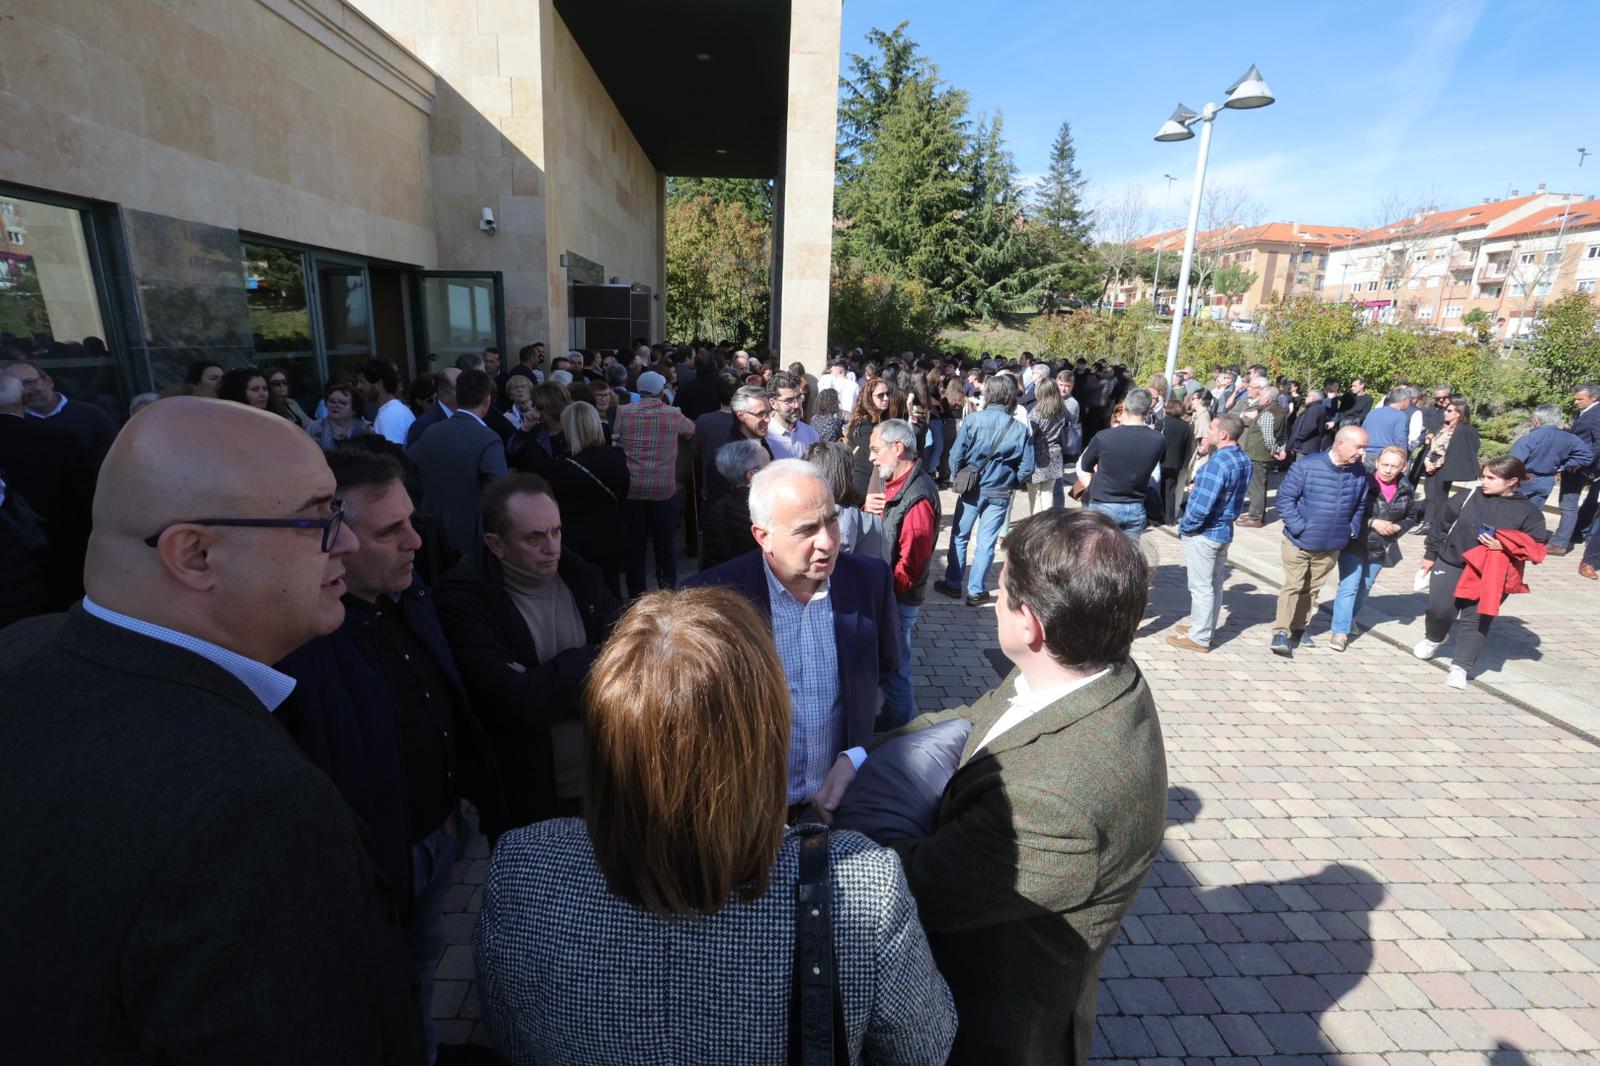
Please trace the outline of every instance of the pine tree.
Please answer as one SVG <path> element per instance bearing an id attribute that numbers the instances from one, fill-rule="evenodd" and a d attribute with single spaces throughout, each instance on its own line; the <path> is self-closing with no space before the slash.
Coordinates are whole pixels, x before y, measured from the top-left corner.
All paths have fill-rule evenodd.
<path id="1" fill-rule="evenodd" d="M 849 186 L 859 177 L 887 115 L 906 84 L 929 73 L 927 60 L 917 53 L 918 44 L 905 33 L 910 22 L 903 21 L 887 32 L 874 28 L 867 33 L 866 40 L 876 51 L 875 55 L 864 56 L 852 53 L 849 58 L 852 76 L 841 81 L 837 142 L 837 181 L 842 186 Z"/>
<path id="2" fill-rule="evenodd" d="M 1076 165 L 1076 150 L 1072 140 L 1070 123 L 1063 122 L 1051 147 L 1049 169 L 1035 189 L 1034 206 L 1035 216 L 1077 244 L 1087 244 L 1090 234 L 1091 214 L 1083 205 L 1083 192 L 1086 182 Z"/>
<path id="3" fill-rule="evenodd" d="M 962 217 L 964 243 L 953 300 L 961 313 L 993 321 L 1007 314 L 1027 313 L 1038 310 L 1055 277 L 1053 248 L 1025 224 L 1018 209 L 1021 199 L 1014 160 L 1003 141 L 1003 117 L 998 111 L 992 122 L 980 119 L 968 156 L 967 208 Z"/>

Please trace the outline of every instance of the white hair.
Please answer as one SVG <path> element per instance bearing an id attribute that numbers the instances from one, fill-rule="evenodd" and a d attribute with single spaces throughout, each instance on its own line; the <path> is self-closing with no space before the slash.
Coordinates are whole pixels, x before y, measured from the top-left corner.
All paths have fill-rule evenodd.
<path id="1" fill-rule="evenodd" d="M 754 440 L 737 440 L 723 444 L 715 453 L 714 464 L 718 473 L 732 485 L 741 487 L 745 482 L 748 474 L 767 464 L 769 457 L 763 442 Z"/>
<path id="2" fill-rule="evenodd" d="M 574 380 L 572 374 L 568 371 L 563 369 L 553 371 L 549 376 L 550 382 L 563 385 L 570 385 Z"/>
<path id="3" fill-rule="evenodd" d="M 760 470 L 750 482 L 749 508 L 753 525 L 766 529 L 771 529 L 776 498 L 782 486 L 790 482 L 803 479 L 812 479 L 820 483 L 832 498 L 832 487 L 823 471 L 815 465 L 803 459 L 784 459 L 771 462 Z"/>
<path id="4" fill-rule="evenodd" d="M 9 374 L 0 374 L 0 406 L 15 406 L 23 402 L 24 388 L 21 379 Z"/>
<path id="5" fill-rule="evenodd" d="M 908 458 L 915 458 L 917 445 L 917 436 L 915 430 L 908 421 L 901 419 L 886 419 L 874 429 L 883 445 L 899 442 L 904 445 Z"/>

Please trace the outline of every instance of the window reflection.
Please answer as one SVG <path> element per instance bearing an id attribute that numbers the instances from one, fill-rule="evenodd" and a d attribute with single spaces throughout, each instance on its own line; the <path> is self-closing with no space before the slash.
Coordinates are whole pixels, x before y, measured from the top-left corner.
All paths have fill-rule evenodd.
<path id="1" fill-rule="evenodd" d="M 308 410 L 314 409 L 320 391 L 310 313 L 307 299 L 304 257 L 300 252 L 268 245 L 246 242 L 242 244 L 247 302 L 257 366 L 268 372 L 280 370 L 289 378 L 289 394 Z"/>
<path id="2" fill-rule="evenodd" d="M 114 360 L 105 341 L 106 333 L 81 211 L 0 193 L 0 363 L 23 359 L 39 363 L 54 380 L 58 391 L 70 398 L 95 403 L 120 418 L 123 398 Z"/>

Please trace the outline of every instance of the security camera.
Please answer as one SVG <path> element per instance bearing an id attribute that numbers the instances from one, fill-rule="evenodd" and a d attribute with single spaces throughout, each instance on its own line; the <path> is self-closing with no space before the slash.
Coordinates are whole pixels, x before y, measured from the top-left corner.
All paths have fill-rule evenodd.
<path id="1" fill-rule="evenodd" d="M 493 212 L 491 208 L 486 207 L 482 209 L 482 215 L 479 224 L 479 229 L 491 235 L 495 234 L 497 226 Z"/>

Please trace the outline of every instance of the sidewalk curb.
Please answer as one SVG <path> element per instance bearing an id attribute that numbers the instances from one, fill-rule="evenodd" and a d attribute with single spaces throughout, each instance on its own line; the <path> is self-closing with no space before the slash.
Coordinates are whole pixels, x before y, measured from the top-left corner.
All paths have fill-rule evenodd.
<path id="1" fill-rule="evenodd" d="M 1520 710 L 1600 748 L 1600 737 L 1577 723 L 1533 705 L 1497 683 L 1476 678 L 1469 682 L 1490 692 Z M 1237 556 L 1230 553 L 1228 565 L 1275 589 L 1281 582 L 1282 574 L 1270 575 L 1255 566 L 1240 561 Z M 1411 656 L 1411 649 L 1403 641 L 1370 625 L 1364 633 Z M 1557 704 L 1576 700 L 1540 682 L 1531 679 L 1524 684 L 1552 693 Z M 1158 531 L 1176 543 L 1179 539 L 1176 531 L 1166 526 L 1150 527 L 1146 532 Z M 1395 621 L 1394 617 L 1375 609 L 1369 605 L 1362 610 L 1389 621 Z M 1319 604 L 1316 612 L 1331 614 L 1331 603 Z M 1448 670 L 1444 663 L 1434 660 L 1430 663 L 1443 673 Z"/>

